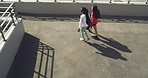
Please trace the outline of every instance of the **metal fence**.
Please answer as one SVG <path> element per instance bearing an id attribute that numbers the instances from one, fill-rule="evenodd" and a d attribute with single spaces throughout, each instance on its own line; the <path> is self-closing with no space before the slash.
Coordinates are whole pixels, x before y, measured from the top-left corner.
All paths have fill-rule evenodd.
<path id="1" fill-rule="evenodd" d="M 0 35 L 1 33 L 0 38 L 1 36 L 3 40 L 6 41 L 6 37 L 8 32 L 9 32 L 9 30 L 12 26 L 16 26 L 16 23 L 18 19 L 17 14 L 15 11 L 15 8 L 14 3 L 4 3 L 0 2 Z M 1 41 L 1 37 L 0 39 Z"/>
<path id="2" fill-rule="evenodd" d="M 148 4 L 148 0 L 0 0 L 1 2 L 5 1 L 8 2 L 6 1 L 17 2 L 79 2 L 86 3 L 84 2 L 91 3 L 105 3 L 103 2 L 108 3 L 124 3 L 131 4 L 129 3 L 134 4 L 134 3 L 143 4 Z"/>

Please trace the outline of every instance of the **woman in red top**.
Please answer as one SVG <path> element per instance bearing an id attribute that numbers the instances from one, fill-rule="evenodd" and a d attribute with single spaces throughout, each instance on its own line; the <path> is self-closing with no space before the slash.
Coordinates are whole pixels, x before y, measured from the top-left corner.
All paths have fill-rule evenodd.
<path id="1" fill-rule="evenodd" d="M 93 5 L 91 8 L 92 12 L 91 13 L 91 19 L 92 25 L 95 31 L 96 37 L 98 34 L 96 24 L 98 23 L 98 19 L 99 18 L 95 17 L 97 13 L 95 12 L 99 11 L 96 5 Z"/>

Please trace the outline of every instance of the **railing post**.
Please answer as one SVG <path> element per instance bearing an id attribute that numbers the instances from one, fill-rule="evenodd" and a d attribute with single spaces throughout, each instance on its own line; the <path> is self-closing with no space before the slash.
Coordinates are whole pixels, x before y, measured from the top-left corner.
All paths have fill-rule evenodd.
<path id="1" fill-rule="evenodd" d="M 146 4 L 148 4 L 148 0 L 146 2 Z"/>
<path id="2" fill-rule="evenodd" d="M 75 0 L 72 1 L 75 2 Z"/>
<path id="3" fill-rule="evenodd" d="M 2 35 L 3 40 L 6 41 L 6 40 L 2 31 L 2 27 L 0 27 L 0 31 Z"/>
<path id="4" fill-rule="evenodd" d="M 54 0 L 54 2 L 57 2 L 57 0 Z"/>
<path id="5" fill-rule="evenodd" d="M 12 19 L 12 21 L 16 27 L 16 25 L 15 22 L 13 18 L 13 14 L 11 12 L 11 15 L 10 15 Z"/>
<path id="6" fill-rule="evenodd" d="M 14 3 L 13 5 L 12 8 L 13 6 L 15 16 L 17 21 L 18 21 L 18 15 L 15 8 L 16 8 Z"/>
<path id="7" fill-rule="evenodd" d="M 93 0 L 91 0 L 91 3 L 93 3 Z"/>
<path id="8" fill-rule="evenodd" d="M 3 0 L 0 1 L 3 2 Z"/>
<path id="9" fill-rule="evenodd" d="M 109 3 L 112 3 L 112 0 L 109 0 Z"/>
<path id="10" fill-rule="evenodd" d="M 36 0 L 36 2 L 39 2 L 39 0 Z"/>
<path id="11" fill-rule="evenodd" d="M 12 19 L 12 21 L 16 27 L 16 25 L 15 22 L 13 18 L 13 14 L 10 9 L 10 13 L 12 13 L 10 15 Z"/>
<path id="12" fill-rule="evenodd" d="M 130 2 L 130 0 L 128 0 L 128 5 Z"/>
<path id="13" fill-rule="evenodd" d="M 18 1 L 21 2 L 21 0 Z"/>

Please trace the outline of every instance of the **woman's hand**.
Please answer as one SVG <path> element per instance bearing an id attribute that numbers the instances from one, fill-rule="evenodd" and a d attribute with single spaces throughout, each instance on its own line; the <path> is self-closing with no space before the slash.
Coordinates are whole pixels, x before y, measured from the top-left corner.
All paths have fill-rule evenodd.
<path id="1" fill-rule="evenodd" d="M 80 28 L 78 28 L 78 32 L 80 32 Z"/>

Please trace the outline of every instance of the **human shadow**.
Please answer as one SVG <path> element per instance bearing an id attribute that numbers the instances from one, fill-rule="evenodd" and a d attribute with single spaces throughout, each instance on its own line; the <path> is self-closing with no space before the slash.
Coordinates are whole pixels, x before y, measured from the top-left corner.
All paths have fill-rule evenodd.
<path id="1" fill-rule="evenodd" d="M 40 39 L 31 35 L 27 33 L 25 33 L 19 48 L 13 62 L 7 75 L 7 78 L 34 78 L 35 74 L 38 78 L 47 78 L 47 76 L 47 75 L 50 75 L 50 78 L 52 78 L 53 74 L 54 57 L 55 52 L 53 48 L 41 42 L 40 43 Z M 46 65 L 42 66 L 43 62 L 43 56 L 47 58 L 45 60 L 44 63 Z M 39 68 L 38 68 L 36 63 L 39 62 Z M 38 56 L 40 52 L 41 56 L 42 57 Z M 49 59 L 52 60 L 49 64 Z M 36 69 L 37 68 L 40 70 L 35 71 Z M 50 70 L 47 68 L 51 68 Z M 42 74 L 41 72 L 42 69 Z M 46 54 L 45 52 L 46 50 Z M 51 72 L 48 72 L 49 71 Z M 49 78 L 49 76 L 48 77 Z"/>
<path id="2" fill-rule="evenodd" d="M 94 43 L 86 42 L 87 44 L 97 49 L 99 51 L 96 51 L 96 53 L 101 55 L 104 56 L 115 59 L 120 59 L 124 61 L 128 61 L 126 58 L 122 56 L 119 52 L 114 49 L 107 46 L 103 44 L 98 44 Z"/>
<path id="3" fill-rule="evenodd" d="M 111 38 L 107 38 L 100 35 L 97 36 L 99 37 L 93 36 L 91 37 L 94 39 L 100 41 L 108 45 L 110 45 L 110 46 L 115 48 L 121 51 L 129 53 L 132 53 L 132 51 L 126 46 L 118 42 Z"/>

